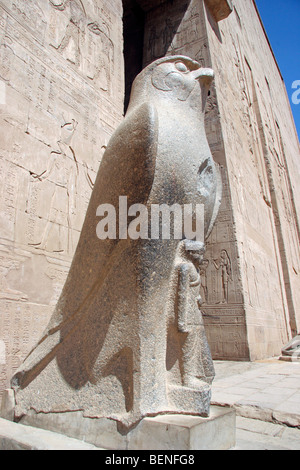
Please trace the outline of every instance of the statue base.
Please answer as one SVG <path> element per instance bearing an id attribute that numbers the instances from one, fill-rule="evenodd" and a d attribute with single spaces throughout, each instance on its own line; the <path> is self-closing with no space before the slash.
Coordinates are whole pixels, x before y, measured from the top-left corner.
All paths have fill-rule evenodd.
<path id="1" fill-rule="evenodd" d="M 106 418 L 96 419 L 82 417 L 82 412 L 50 413 L 36 413 L 32 411 L 20 420 L 20 424 L 61 434 L 95 446 L 100 449 L 115 450 L 179 450 L 183 451 L 202 450 L 225 450 L 233 448 L 236 442 L 236 418 L 235 411 L 228 407 L 211 406 L 210 415 L 206 418 L 188 415 L 166 414 L 145 418 L 136 426 L 126 433 L 115 421 Z M 12 397 L 9 390 L 4 393 L 1 410 L 1 418 L 12 419 Z"/>

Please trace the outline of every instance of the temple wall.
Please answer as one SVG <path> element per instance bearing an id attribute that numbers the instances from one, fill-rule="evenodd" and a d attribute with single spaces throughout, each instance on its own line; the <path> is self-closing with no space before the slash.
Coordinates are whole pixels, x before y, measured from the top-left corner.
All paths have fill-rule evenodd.
<path id="1" fill-rule="evenodd" d="M 252 0 L 236 0 L 234 11 L 226 20 L 216 23 L 207 9 L 206 18 L 212 64 L 216 74 L 215 83 L 228 171 L 230 192 L 238 250 L 245 309 L 248 341 L 251 359 L 257 359 L 278 354 L 291 335 L 295 335 L 299 329 L 299 293 L 299 268 L 300 264 L 299 247 L 299 227 L 296 213 L 299 208 L 299 191 L 300 175 L 299 144 L 284 83 L 264 32 Z"/>
<path id="2" fill-rule="evenodd" d="M 101 157 L 111 135 L 122 118 L 124 89 L 123 52 L 122 1 L 102 0 L 0 0 L 0 70 L 1 98 L 0 108 L 1 128 L 0 153 L 0 390 L 7 388 L 12 373 L 41 336 L 59 296 L 68 272 L 77 243 Z"/>

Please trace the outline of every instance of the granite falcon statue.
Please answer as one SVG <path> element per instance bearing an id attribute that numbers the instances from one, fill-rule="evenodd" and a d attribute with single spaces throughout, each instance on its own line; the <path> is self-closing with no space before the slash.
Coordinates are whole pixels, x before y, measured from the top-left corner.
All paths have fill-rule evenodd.
<path id="1" fill-rule="evenodd" d="M 214 372 L 200 310 L 201 300 L 199 296 L 200 282 L 199 271 L 204 252 L 204 243 L 172 238 L 164 240 L 160 233 L 159 239 L 99 239 L 96 234 L 97 208 L 104 203 L 118 208 L 120 196 L 126 196 L 128 205 L 142 204 L 150 209 L 153 204 L 180 205 L 198 203 L 204 206 L 204 230 L 206 239 L 211 231 L 218 212 L 221 196 L 221 182 L 208 145 L 204 128 L 204 108 L 213 75 L 212 69 L 204 69 L 187 57 L 173 56 L 159 59 L 144 69 L 134 81 L 129 107 L 124 120 L 112 137 L 101 163 L 77 248 L 66 283 L 47 329 L 41 339 L 12 379 L 17 401 L 16 416 L 24 415 L 31 409 L 43 413 L 81 410 L 86 417 L 106 417 L 120 422 L 129 427 L 146 416 L 172 412 L 207 416 L 209 412 L 211 384 Z"/>

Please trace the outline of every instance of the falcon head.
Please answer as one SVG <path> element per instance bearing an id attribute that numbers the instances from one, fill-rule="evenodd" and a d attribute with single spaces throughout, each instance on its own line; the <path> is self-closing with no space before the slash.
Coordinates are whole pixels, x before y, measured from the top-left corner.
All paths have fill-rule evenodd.
<path id="1" fill-rule="evenodd" d="M 150 100 L 148 96 L 169 101 L 185 102 L 192 96 L 194 103 L 199 97 L 203 110 L 211 83 L 214 77 L 214 73 L 212 69 L 206 68 L 202 68 L 199 63 L 185 56 L 169 56 L 157 60 L 145 68 L 136 78 L 133 84 L 130 102 L 129 106 L 129 110 L 145 101 Z"/>

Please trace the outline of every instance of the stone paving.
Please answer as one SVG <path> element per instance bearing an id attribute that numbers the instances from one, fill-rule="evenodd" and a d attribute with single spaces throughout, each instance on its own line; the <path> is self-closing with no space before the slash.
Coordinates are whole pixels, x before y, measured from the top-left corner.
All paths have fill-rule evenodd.
<path id="1" fill-rule="evenodd" d="M 235 408 L 237 413 L 237 449 L 244 450 L 300 450 L 300 362 L 286 362 L 275 359 L 268 360 L 250 363 L 215 361 L 216 377 L 213 384 L 212 403 L 216 405 L 231 406 Z"/>
<path id="2" fill-rule="evenodd" d="M 236 447 L 232 450 L 300 450 L 300 362 L 286 362 L 275 359 L 250 363 L 215 361 L 216 377 L 213 385 L 212 404 L 220 406 L 232 406 L 237 412 L 236 424 Z M 28 438 L 27 433 L 33 441 L 33 448 L 40 448 L 45 442 L 44 433 L 49 432 L 35 430 L 36 435 L 29 432 L 28 427 L 26 431 L 12 429 L 12 426 L 18 427 L 18 425 L 0 419 L 0 436 L 2 432 L 9 437 L 11 432 L 10 442 L 18 448 L 24 448 L 23 440 Z M 47 434 L 46 444 L 52 448 L 64 446 L 69 449 L 86 446 L 92 450 L 93 446 L 68 438 L 60 444 L 58 439 L 63 439 L 58 435 L 53 437 L 54 441 L 48 439 Z M 41 438 L 41 443 L 37 440 Z"/>
<path id="3" fill-rule="evenodd" d="M 236 446 L 234 450 L 300 450 L 300 429 L 296 428 L 291 428 L 283 425 L 266 422 L 256 419 L 244 418 L 237 415 L 236 430 Z"/>

